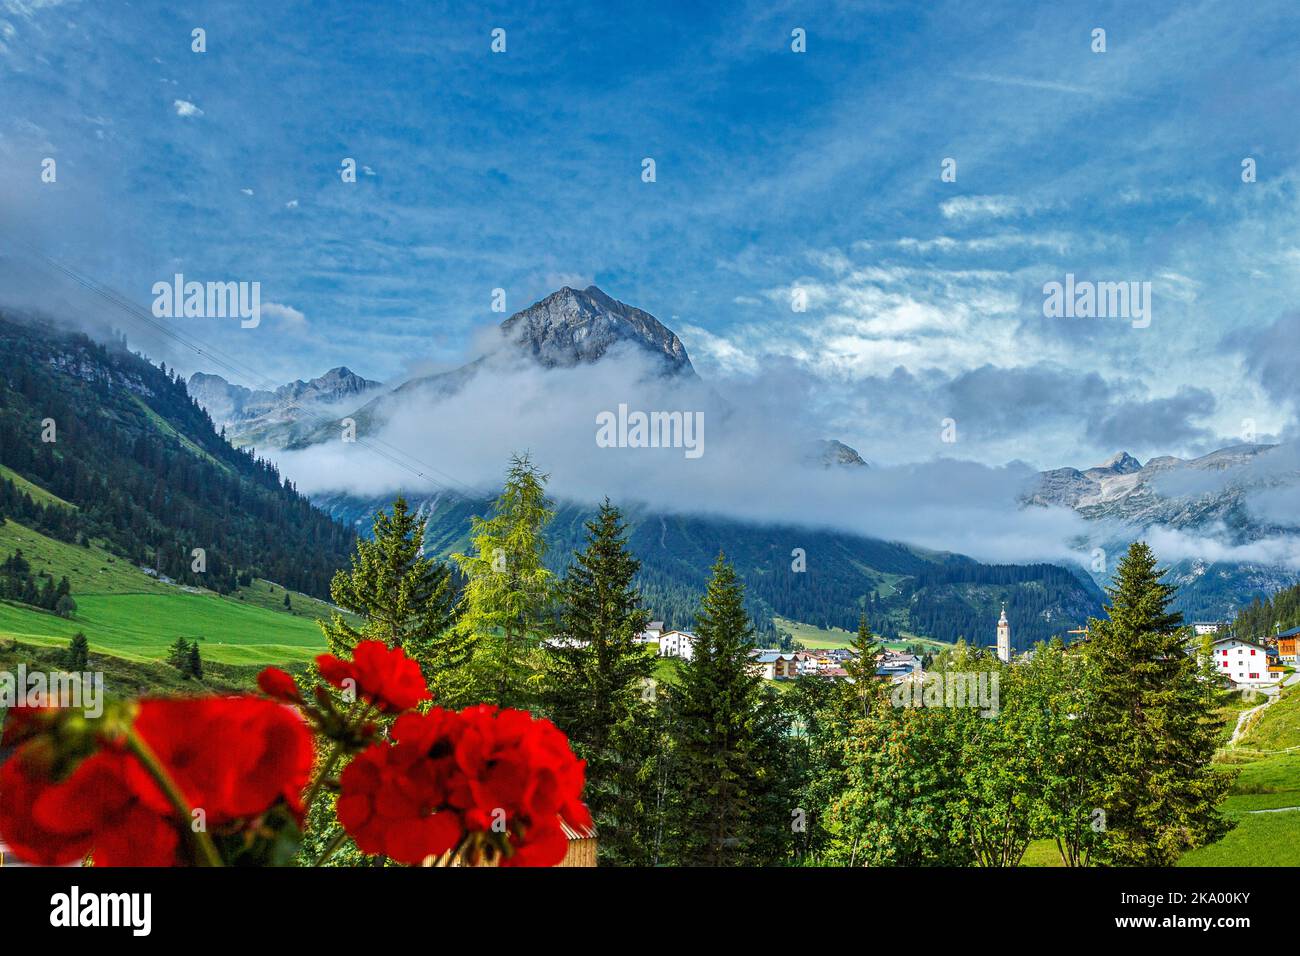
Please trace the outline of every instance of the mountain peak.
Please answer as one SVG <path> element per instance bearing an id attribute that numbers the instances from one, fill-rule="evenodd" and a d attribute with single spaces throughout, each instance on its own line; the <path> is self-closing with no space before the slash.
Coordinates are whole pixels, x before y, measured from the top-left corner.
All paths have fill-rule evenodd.
<path id="1" fill-rule="evenodd" d="M 638 347 L 661 360 L 669 373 L 694 372 L 679 337 L 651 314 L 615 299 L 593 284 L 582 291 L 565 286 L 502 322 L 500 328 L 505 337 L 545 367 L 569 367 L 596 362 L 613 347 L 625 343 Z"/>
<path id="2" fill-rule="evenodd" d="M 1121 451 L 1113 456 L 1101 465 L 1100 469 L 1110 470 L 1118 474 L 1128 474 L 1142 469 L 1142 463 L 1125 451 Z"/>
<path id="3" fill-rule="evenodd" d="M 868 464 L 855 449 L 835 439 L 818 439 L 811 443 L 807 462 L 826 468 L 837 466 L 868 468 Z"/>

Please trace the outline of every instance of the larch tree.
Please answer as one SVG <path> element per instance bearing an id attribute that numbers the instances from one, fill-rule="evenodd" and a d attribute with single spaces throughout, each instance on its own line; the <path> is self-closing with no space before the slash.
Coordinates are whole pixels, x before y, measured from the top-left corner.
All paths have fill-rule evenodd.
<path id="1" fill-rule="evenodd" d="M 546 543 L 542 533 L 555 513 L 544 489 L 549 477 L 538 470 L 527 454 L 512 457 L 502 492 L 493 503 L 490 518 L 474 516 L 471 523 L 472 553 L 452 555 L 466 577 L 457 632 L 466 640 L 477 642 L 481 650 L 475 665 L 479 698 L 504 707 L 527 707 L 538 692 L 539 672 L 535 651 L 550 629 L 555 577 L 545 565 Z"/>

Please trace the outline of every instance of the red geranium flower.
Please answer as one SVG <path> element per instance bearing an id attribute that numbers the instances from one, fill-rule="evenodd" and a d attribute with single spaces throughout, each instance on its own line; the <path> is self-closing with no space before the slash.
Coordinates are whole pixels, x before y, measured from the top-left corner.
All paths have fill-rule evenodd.
<path id="1" fill-rule="evenodd" d="M 348 680 L 353 681 L 357 696 L 372 703 L 381 711 L 391 713 L 410 710 L 422 701 L 432 699 L 418 664 L 406 655 L 401 648 L 388 648 L 382 641 L 364 641 L 355 646 L 352 661 L 345 661 L 329 654 L 317 656 L 317 664 L 323 678 L 332 685 L 342 688 Z"/>
<path id="2" fill-rule="evenodd" d="M 163 763 L 192 808 L 203 808 L 209 827 L 261 813 L 283 798 L 296 813 L 301 811 L 301 798 L 312 770 L 313 752 L 310 731 L 297 713 L 275 702 L 251 696 L 156 699 L 142 701 L 134 727 Z M 154 789 L 155 799 L 160 802 L 163 796 Z M 167 809 L 164 801 L 157 806 L 161 812 Z"/>
<path id="3" fill-rule="evenodd" d="M 264 694 L 272 698 L 286 703 L 297 704 L 303 703 L 303 699 L 294 679 L 290 674 L 280 668 L 272 667 L 267 667 L 260 672 L 257 679 L 258 686 Z"/>
<path id="4" fill-rule="evenodd" d="M 52 780 L 42 751 L 49 743 L 35 738 L 24 744 L 0 769 L 0 833 L 19 858 L 45 864 L 71 863 L 93 852 L 97 866 L 173 865 L 184 862 L 191 820 L 182 820 L 152 777 L 121 742 L 111 742 L 79 763 L 65 781 Z M 207 827 L 238 826 L 261 815 L 283 799 L 294 812 L 301 813 L 301 795 L 312 768 L 312 743 L 305 723 L 293 711 L 263 698 L 239 696 L 140 701 L 133 730 L 153 752 L 192 808 L 204 811 Z"/>
<path id="5" fill-rule="evenodd" d="M 591 818 L 581 799 L 585 765 L 574 756 L 564 735 L 548 721 L 534 719 L 530 713 L 481 705 L 458 713 L 435 708 L 426 714 L 407 714 L 397 720 L 391 733 L 396 745 L 378 744 L 365 751 L 343 775 L 338 817 L 365 853 L 382 853 L 403 862 L 415 862 L 427 855 L 441 853 L 460 842 L 464 834 L 481 834 L 480 844 L 504 851 L 501 865 L 546 866 L 557 864 L 568 849 L 561 818 L 575 826 L 590 826 Z M 406 850 L 402 857 L 391 852 L 396 843 Z"/>
<path id="6" fill-rule="evenodd" d="M 462 835 L 459 819 L 454 812 L 439 809 L 439 789 L 432 785 L 428 766 L 420 766 L 420 757 L 383 742 L 370 747 L 349 764 L 340 777 L 341 792 L 337 802 L 337 817 L 363 853 L 386 856 L 400 863 L 417 865 L 430 855 L 441 855 L 459 843 Z"/>

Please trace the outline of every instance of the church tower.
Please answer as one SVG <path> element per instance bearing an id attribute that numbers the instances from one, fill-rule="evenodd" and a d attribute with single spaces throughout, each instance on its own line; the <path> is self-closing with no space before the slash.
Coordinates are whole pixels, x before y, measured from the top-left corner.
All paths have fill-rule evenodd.
<path id="1" fill-rule="evenodd" d="M 997 625 L 997 657 L 1004 662 L 1011 662 L 1011 648 L 1010 627 L 1006 614 L 1005 601 L 1002 605 L 1001 615 Z"/>

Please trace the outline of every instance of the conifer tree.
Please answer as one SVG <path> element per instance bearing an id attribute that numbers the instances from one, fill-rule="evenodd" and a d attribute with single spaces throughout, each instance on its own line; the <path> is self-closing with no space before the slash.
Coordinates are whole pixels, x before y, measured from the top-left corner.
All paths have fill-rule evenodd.
<path id="1" fill-rule="evenodd" d="M 860 705 L 856 708 L 864 717 L 870 707 L 869 698 L 878 692 L 882 684 L 877 675 L 876 655 L 881 652 L 882 646 L 875 638 L 868 624 L 866 614 L 861 613 L 857 632 L 850 644 L 850 648 L 856 655 L 845 662 L 844 668 L 852 682 L 850 695 Z"/>
<path id="2" fill-rule="evenodd" d="M 187 654 L 186 663 L 186 675 L 195 679 L 202 679 L 203 674 L 202 663 L 199 645 L 197 639 L 190 644 Z"/>
<path id="3" fill-rule="evenodd" d="M 546 544 L 542 534 L 554 513 L 544 490 L 547 477 L 525 455 L 513 455 L 503 489 L 493 505 L 491 518 L 472 517 L 471 538 L 474 553 L 452 555 L 466 577 L 457 632 L 463 640 L 481 644 L 475 665 L 479 698 L 504 707 L 527 707 L 537 690 L 536 647 L 549 630 L 555 577 L 544 565 Z"/>
<path id="4" fill-rule="evenodd" d="M 174 667 L 184 676 L 189 676 L 189 642 L 183 637 L 178 637 L 169 648 L 167 658 L 167 663 Z"/>
<path id="5" fill-rule="evenodd" d="M 425 520 L 409 510 L 406 500 L 400 496 L 394 501 L 391 513 L 382 511 L 374 518 L 372 538 L 358 540 L 350 568 L 336 572 L 329 588 L 334 603 L 362 619 L 357 626 L 336 611 L 321 625 L 332 653 L 349 656 L 357 643 L 366 640 L 381 640 L 390 647 L 399 648 L 418 662 L 438 704 L 454 707 L 466 682 L 464 668 L 473 652 L 473 640 L 455 631 L 454 594 L 450 568 L 426 557 L 423 552 Z M 285 607 L 292 607 L 286 592 Z"/>
<path id="6" fill-rule="evenodd" d="M 599 847 L 602 863 L 646 864 L 650 791 L 646 761 L 653 750 L 651 709 L 648 696 L 656 659 L 651 649 L 635 640 L 650 620 L 632 581 L 641 564 L 629 553 L 620 511 L 605 500 L 594 521 L 587 522 L 587 548 L 576 556 L 558 588 L 562 634 L 549 648 L 544 697 L 548 711 L 557 726 L 565 732 L 577 755 L 588 762 L 585 798 L 600 834 Z"/>
<path id="7" fill-rule="evenodd" d="M 89 648 L 88 641 L 84 633 L 77 632 L 71 639 L 63 660 L 63 667 L 66 671 L 76 673 L 88 670 L 88 662 Z"/>
<path id="8" fill-rule="evenodd" d="M 1095 803 L 1104 813 L 1105 832 L 1094 855 L 1113 865 L 1171 865 L 1182 852 L 1220 838 L 1230 827 L 1218 810 L 1231 779 L 1211 766 L 1221 725 L 1199 677 L 1197 656 L 1189 652 L 1181 615 L 1169 610 L 1176 588 L 1160 580 L 1164 573 L 1148 545 L 1135 541 L 1121 562 L 1108 592 L 1107 619 L 1090 622 L 1087 655 L 1092 686 L 1085 730 L 1099 764 Z"/>
<path id="9" fill-rule="evenodd" d="M 760 675 L 750 666 L 751 626 L 743 607 L 743 587 L 730 563 L 720 552 L 697 616 L 693 656 L 681 666 L 679 686 L 673 689 L 671 727 L 677 776 L 669 824 L 671 844 L 678 864 L 711 866 L 748 864 L 762 857 L 761 836 L 765 823 L 761 816 L 764 793 L 773 783 L 763 761 L 763 694 Z"/>

